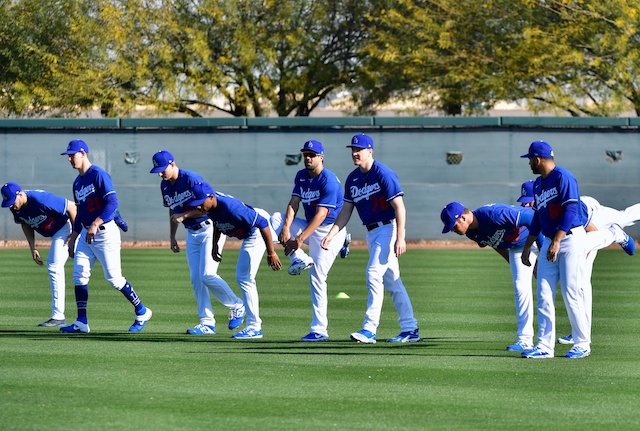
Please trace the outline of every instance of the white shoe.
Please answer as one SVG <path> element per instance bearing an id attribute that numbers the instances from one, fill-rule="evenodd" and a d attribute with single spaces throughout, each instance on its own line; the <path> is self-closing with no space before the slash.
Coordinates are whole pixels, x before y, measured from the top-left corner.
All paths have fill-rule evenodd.
<path id="1" fill-rule="evenodd" d="M 314 264 L 313 261 L 307 262 L 304 261 L 300 259 L 294 259 L 291 266 L 288 269 L 288 274 L 291 275 L 299 275 L 306 270 L 310 268 Z"/>

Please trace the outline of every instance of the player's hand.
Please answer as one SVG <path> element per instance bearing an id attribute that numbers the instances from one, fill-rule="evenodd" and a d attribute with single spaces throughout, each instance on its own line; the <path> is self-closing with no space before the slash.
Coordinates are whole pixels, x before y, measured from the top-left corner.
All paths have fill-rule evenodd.
<path id="1" fill-rule="evenodd" d="M 530 248 L 528 247 L 524 247 L 521 256 L 521 260 L 524 265 L 529 267 L 531 264 L 529 257 L 530 257 Z"/>
<path id="2" fill-rule="evenodd" d="M 184 213 L 180 214 L 172 214 L 171 217 L 171 221 L 176 224 L 178 224 L 182 223 L 185 218 L 184 215 Z"/>
<path id="3" fill-rule="evenodd" d="M 323 249 L 328 250 L 329 250 L 329 244 L 331 243 L 332 237 L 331 237 L 328 235 L 322 239 L 321 244 L 320 244 Z"/>
<path id="4" fill-rule="evenodd" d="M 557 254 L 559 250 L 560 246 L 560 245 L 559 241 L 552 241 L 547 251 L 547 260 L 551 262 L 555 262 L 557 258 Z"/>
<path id="5" fill-rule="evenodd" d="M 285 256 L 289 256 L 302 246 L 302 241 L 297 237 L 295 238 L 286 242 L 284 246 Z"/>
<path id="6" fill-rule="evenodd" d="M 289 241 L 290 237 L 290 234 L 289 229 L 287 226 L 286 228 L 283 226 L 282 230 L 278 236 L 278 241 L 279 239 L 280 244 L 285 244 Z"/>
<path id="7" fill-rule="evenodd" d="M 399 257 L 406 252 L 406 241 L 403 239 L 399 239 L 399 237 L 396 241 L 395 246 L 395 253 L 397 257 Z"/>
<path id="8" fill-rule="evenodd" d="M 32 257 L 36 264 L 40 266 L 44 265 L 43 264 L 43 262 L 39 253 L 37 249 L 34 249 L 32 252 Z"/>
<path id="9" fill-rule="evenodd" d="M 86 233 L 86 242 L 90 245 L 93 241 L 98 229 L 98 227 L 93 224 L 91 224 Z"/>
<path id="10" fill-rule="evenodd" d="M 277 271 L 281 270 L 282 266 L 281 262 L 278 256 L 276 252 L 267 255 L 267 262 L 270 267 L 275 271 Z"/>
<path id="11" fill-rule="evenodd" d="M 69 235 L 65 241 L 64 245 L 69 248 L 68 249 L 68 255 L 70 258 L 74 258 L 76 240 L 78 236 L 78 233 L 74 231 Z"/>
<path id="12" fill-rule="evenodd" d="M 172 239 L 170 244 L 170 248 L 174 253 L 178 253 L 180 252 L 180 248 L 177 241 L 178 240 Z"/>

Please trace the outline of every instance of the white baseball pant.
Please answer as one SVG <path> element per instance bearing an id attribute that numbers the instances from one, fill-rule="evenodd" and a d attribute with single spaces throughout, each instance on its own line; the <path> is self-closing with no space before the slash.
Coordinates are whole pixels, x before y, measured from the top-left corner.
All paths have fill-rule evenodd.
<path id="1" fill-rule="evenodd" d="M 96 259 L 102 264 L 104 276 L 108 283 L 116 290 L 120 290 L 126 285 L 126 279 L 123 277 L 121 269 L 121 241 L 120 230 L 114 221 L 110 221 L 100 226 L 95 235 L 91 244 L 87 244 L 86 237 L 87 230 L 84 226 L 77 240 L 74 262 L 74 282 L 76 286 L 84 286 L 89 284 L 92 268 Z"/>
<path id="2" fill-rule="evenodd" d="M 513 281 L 517 329 L 517 341 L 525 343 L 529 345 L 533 345 L 534 330 L 533 326 L 534 314 L 532 280 L 535 263 L 538 256 L 538 247 L 534 244 L 531 248 L 531 253 L 529 259 L 532 266 L 527 266 L 522 263 L 521 257 L 523 248 L 519 247 L 509 249 L 509 262 Z"/>
<path id="3" fill-rule="evenodd" d="M 414 316 L 411 302 L 405 287 L 402 282 L 400 275 L 399 262 L 394 250 L 397 234 L 395 221 L 389 224 L 380 226 L 368 232 L 366 237 L 368 249 L 370 255 L 366 271 L 367 287 L 369 291 L 363 329 L 375 334 L 379 323 L 385 290 L 391 294 L 392 301 L 399 315 L 398 320 L 402 332 L 411 331 L 418 328 L 418 324 Z"/>
<path id="4" fill-rule="evenodd" d="M 187 229 L 186 244 L 186 255 L 189 268 L 191 281 L 195 295 L 200 323 L 206 325 L 215 326 L 215 320 L 209 291 L 221 304 L 230 309 L 236 309 L 243 305 L 242 300 L 236 296 L 227 283 L 216 273 L 220 263 L 212 259 L 213 239 L 213 225 L 211 221 L 204 221 L 199 230 Z M 226 235 L 221 235 L 218 242 L 219 252 L 221 253 L 226 239 Z"/>
<path id="5" fill-rule="evenodd" d="M 65 320 L 65 294 L 66 290 L 65 273 L 65 265 L 69 257 L 68 248 L 65 243 L 72 231 L 71 223 L 68 220 L 51 238 L 51 243 L 47 260 L 47 269 L 49 277 L 52 300 L 51 305 L 52 311 L 51 318 L 58 320 Z M 72 248 L 75 245 L 71 244 Z"/>
<path id="6" fill-rule="evenodd" d="M 566 307 L 572 330 L 575 346 L 590 350 L 591 330 L 586 314 L 584 298 L 584 277 L 586 263 L 585 250 L 586 233 L 583 227 L 576 227 L 571 229 L 571 234 L 567 235 L 560 243 L 560 247 L 555 262 L 550 262 L 546 258 L 551 239 L 545 237 L 538 261 L 537 281 L 538 313 L 538 346 L 549 352 L 554 352 L 556 331 L 555 306 L 555 295 L 558 282 L 560 282 L 562 296 Z"/>
<path id="7" fill-rule="evenodd" d="M 297 258 L 306 262 L 311 258 L 314 264 L 309 269 L 309 289 L 311 296 L 311 320 L 310 331 L 328 336 L 329 320 L 327 316 L 328 303 L 327 280 L 332 266 L 344 244 L 347 230 L 343 229 L 338 232 L 329 245 L 329 251 L 320 246 L 321 241 L 330 232 L 332 224 L 321 225 L 304 241 L 309 247 L 309 256 L 302 249 L 298 249 L 288 258 L 292 261 Z M 291 224 L 289 231 L 291 238 L 298 236 L 307 226 L 307 221 L 296 216 Z M 271 221 L 273 227 L 279 236 L 282 229 L 282 213 L 273 213 Z"/>

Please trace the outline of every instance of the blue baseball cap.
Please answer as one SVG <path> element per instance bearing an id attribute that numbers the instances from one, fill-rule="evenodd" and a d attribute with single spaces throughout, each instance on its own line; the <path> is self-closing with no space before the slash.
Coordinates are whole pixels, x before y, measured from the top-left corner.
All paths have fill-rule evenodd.
<path id="1" fill-rule="evenodd" d="M 171 153 L 165 150 L 161 150 L 154 154 L 152 159 L 154 167 L 150 171 L 150 173 L 158 173 L 164 171 L 171 163 L 175 161 L 175 160 Z"/>
<path id="2" fill-rule="evenodd" d="M 534 201 L 534 194 L 533 190 L 534 180 L 530 180 L 525 182 L 521 186 L 521 196 L 517 200 L 517 202 L 524 203 L 529 203 Z"/>
<path id="3" fill-rule="evenodd" d="M 352 137 L 350 145 L 346 146 L 349 147 L 373 149 L 374 147 L 374 143 L 371 137 L 365 134 L 359 134 Z"/>
<path id="4" fill-rule="evenodd" d="M 191 206 L 196 207 L 200 205 L 209 197 L 215 194 L 215 191 L 212 186 L 205 182 L 194 185 L 192 191 L 195 197 L 193 200 L 187 202 L 187 205 Z"/>
<path id="5" fill-rule="evenodd" d="M 444 227 L 442 231 L 443 234 L 450 232 L 453 228 L 459 217 L 463 214 L 465 207 L 461 203 L 457 202 L 451 202 L 444 207 L 441 213 L 441 219 L 444 224 Z"/>
<path id="6" fill-rule="evenodd" d="M 14 182 L 7 182 L 2 186 L 1 191 L 2 196 L 3 200 L 1 206 L 1 207 L 5 208 L 9 207 L 13 205 L 15 201 L 17 196 L 21 190 L 20 185 Z"/>
<path id="7" fill-rule="evenodd" d="M 69 142 L 68 146 L 66 151 L 61 153 L 61 155 L 70 155 L 75 154 L 79 152 L 89 153 L 89 149 L 87 144 L 82 140 L 77 139 Z"/>
<path id="8" fill-rule="evenodd" d="M 529 150 L 527 154 L 521 156 L 521 158 L 531 158 L 535 157 L 548 158 L 554 158 L 554 153 L 552 147 L 548 143 L 544 141 L 535 141 L 530 144 Z"/>
<path id="9" fill-rule="evenodd" d="M 306 151 L 315 152 L 316 154 L 324 156 L 324 148 L 321 142 L 320 142 L 316 140 L 310 140 L 306 142 L 305 142 L 302 149 L 300 151 L 302 152 Z"/>

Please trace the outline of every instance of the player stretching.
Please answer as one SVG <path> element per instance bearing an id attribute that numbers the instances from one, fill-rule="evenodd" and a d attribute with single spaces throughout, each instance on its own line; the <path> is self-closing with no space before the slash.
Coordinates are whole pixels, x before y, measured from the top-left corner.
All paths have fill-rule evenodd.
<path id="1" fill-rule="evenodd" d="M 1 190 L 3 198 L 2 207 L 9 207 L 14 217 L 14 221 L 21 225 L 30 248 L 32 257 L 36 264 L 41 266 L 44 264 L 38 251 L 35 247 L 35 231 L 47 238 L 52 238 L 47 261 L 52 300 L 51 305 L 52 309 L 51 318 L 37 326 L 54 327 L 66 325 L 65 318 L 65 271 L 64 266 L 69 256 L 68 248 L 66 241 L 71 233 L 76 214 L 76 205 L 66 199 L 41 190 L 23 190 L 15 181 L 4 184 Z"/>
<path id="2" fill-rule="evenodd" d="M 306 142 L 301 150 L 306 168 L 297 172 L 291 198 L 287 207 L 283 223 L 281 213 L 275 213 L 272 218 L 274 227 L 279 234 L 279 241 L 284 245 L 285 253 L 293 261 L 288 274 L 296 275 L 308 268 L 312 306 L 312 319 L 310 327 L 310 333 L 302 337 L 300 342 L 328 341 L 327 294 L 327 277 L 337 255 L 346 256 L 350 239 L 347 239 L 346 229 L 341 229 L 336 236 L 335 240 L 327 251 L 319 245 L 329 231 L 343 205 L 342 185 L 334 173 L 324 168 L 324 147 L 319 141 L 311 140 Z M 295 217 L 302 202 L 306 219 Z M 303 242 L 309 245 L 309 257 L 301 248 Z"/>
<path id="3" fill-rule="evenodd" d="M 367 230 L 367 242 L 370 256 L 366 271 L 367 286 L 369 291 L 364 323 L 361 331 L 350 334 L 351 338 L 362 343 L 376 343 L 376 331 L 379 324 L 385 289 L 390 293 L 394 305 L 398 313 L 401 333 L 387 342 L 416 342 L 421 340 L 409 296 L 401 280 L 398 257 L 406 251 L 405 230 L 406 212 L 402 196 L 404 195 L 396 174 L 387 167 L 373 158 L 374 141 L 364 133 L 353 136 L 350 146 L 352 159 L 357 168 L 349 174 L 345 183 L 344 204 L 328 234 L 322 241 L 321 246 L 328 249 L 333 238 L 349 222 L 354 206 Z"/>
<path id="4" fill-rule="evenodd" d="M 585 283 L 583 278 L 586 262 L 586 233 L 584 227 L 587 223 L 587 215 L 580 203 L 579 187 L 576 179 L 568 170 L 555 165 L 553 150 L 549 144 L 543 141 L 535 141 L 530 145 L 528 153 L 520 157 L 529 159 L 529 165 L 533 173 L 541 175 L 534 182 L 535 209 L 536 215 L 533 219 L 530 231 L 522 252 L 522 260 L 525 265 L 531 265 L 529 258 L 530 248 L 540 231 L 545 236 L 538 260 L 537 283 L 538 311 L 538 345 L 531 350 L 523 351 L 522 358 L 554 358 L 555 336 L 555 297 L 556 287 L 559 281 L 562 295 L 571 325 L 575 344 L 565 356 L 569 358 L 584 358 L 590 355 L 591 330 L 584 301 L 584 291 Z"/>
<path id="5" fill-rule="evenodd" d="M 245 328 L 231 337 L 235 339 L 257 339 L 262 338 L 262 321 L 259 315 L 259 299 L 256 281 L 256 277 L 265 249 L 267 253 L 267 263 L 275 271 L 280 270 L 282 266 L 274 247 L 275 234 L 269 223 L 270 216 L 265 210 L 248 206 L 234 197 L 217 192 L 207 183 L 200 183 L 193 187 L 194 198 L 186 204 L 197 209 L 181 214 L 175 214 L 171 217 L 177 224 L 192 217 L 198 218 L 204 214 L 212 220 L 215 227 L 225 235 L 243 240 L 239 253 L 236 269 L 236 279 L 241 289 L 245 303 L 247 319 Z"/>
<path id="6" fill-rule="evenodd" d="M 227 237 L 223 235 L 214 235 L 214 228 L 208 217 L 203 214 L 199 217 L 186 219 L 181 222 L 187 230 L 186 243 L 186 255 L 189 268 L 191 281 L 197 304 L 200 323 L 186 332 L 193 335 L 216 335 L 214 314 L 209 291 L 226 307 L 230 309 L 228 328 L 234 329 L 240 326 L 244 320 L 245 310 L 243 302 L 217 273 L 223 247 Z M 160 185 L 164 206 L 169 208 L 170 246 L 174 254 L 181 251 L 176 239 L 177 223 L 171 218 L 175 214 L 181 214 L 193 209 L 186 204 L 194 198 L 193 189 L 195 185 L 203 182 L 203 178 L 194 172 L 179 168 L 175 163 L 174 157 L 167 151 L 161 150 L 152 157 L 153 167 L 150 172 L 158 174 L 162 180 Z"/>
<path id="7" fill-rule="evenodd" d="M 73 232 L 69 238 L 68 244 L 74 244 L 76 239 L 80 234 L 74 256 L 74 272 L 75 294 L 78 313 L 77 320 L 71 325 L 62 327 L 59 331 L 69 333 L 86 333 L 90 331 L 87 318 L 88 285 L 93 265 L 97 259 L 101 263 L 106 280 L 124 295 L 135 308 L 136 317 L 128 332 L 142 331 L 152 315 L 152 311 L 144 305 L 129 282 L 122 276 L 120 249 L 121 244 L 120 230 L 114 221 L 114 216 L 118 207 L 118 199 L 110 176 L 105 170 L 92 164 L 89 160 L 89 148 L 83 140 L 72 140 L 65 151 L 60 155 L 67 155 L 71 166 L 80 173 L 73 183 L 73 190 L 77 211 Z"/>

